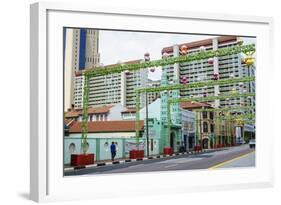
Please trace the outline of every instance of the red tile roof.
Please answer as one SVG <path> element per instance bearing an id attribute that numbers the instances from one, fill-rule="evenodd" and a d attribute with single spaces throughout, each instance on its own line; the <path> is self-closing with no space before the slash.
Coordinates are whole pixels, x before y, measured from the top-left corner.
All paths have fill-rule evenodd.
<path id="1" fill-rule="evenodd" d="M 181 108 L 190 110 L 198 108 L 209 107 L 211 107 L 211 105 L 207 103 L 201 102 L 192 102 L 194 103 L 188 102 L 181 102 L 180 104 Z"/>
<path id="2" fill-rule="evenodd" d="M 113 106 L 114 105 L 106 105 L 108 106 L 96 107 L 91 107 L 88 109 L 88 113 L 91 114 L 97 114 L 104 113 L 108 113 Z"/>
<path id="3" fill-rule="evenodd" d="M 105 106 L 97 107 L 89 107 L 88 110 L 88 114 L 95 114 L 108 113 L 113 106 L 114 105 L 103 105 Z M 82 109 L 76 109 L 66 112 L 65 116 L 66 118 L 70 118 L 79 117 L 77 116 L 82 115 Z"/>
<path id="4" fill-rule="evenodd" d="M 192 42 L 188 43 L 179 44 L 179 48 L 180 47 L 184 45 L 187 46 L 187 49 L 199 48 L 201 46 L 208 46 L 212 45 L 212 42 L 213 38 L 208 38 L 210 39 L 206 39 Z M 237 37 L 235 36 L 220 36 L 222 37 L 218 37 L 218 42 L 221 43 L 232 42 L 237 41 Z M 169 53 L 173 52 L 173 46 L 169 46 L 171 47 L 166 47 L 162 49 L 162 53 L 167 52 L 165 53 Z"/>
<path id="5" fill-rule="evenodd" d="M 67 112 L 66 112 L 65 116 L 66 118 L 70 118 L 79 117 L 77 116 L 81 115 L 81 110 L 72 110 Z"/>
<path id="6" fill-rule="evenodd" d="M 135 121 L 96 121 L 92 122 L 88 122 L 88 131 L 89 133 L 108 132 L 134 132 L 136 123 Z M 72 125 L 69 130 L 69 133 L 81 133 L 81 124 L 83 123 L 79 122 L 76 121 L 72 123 Z M 144 126 L 144 122 L 143 120 L 139 122 L 142 130 Z"/>

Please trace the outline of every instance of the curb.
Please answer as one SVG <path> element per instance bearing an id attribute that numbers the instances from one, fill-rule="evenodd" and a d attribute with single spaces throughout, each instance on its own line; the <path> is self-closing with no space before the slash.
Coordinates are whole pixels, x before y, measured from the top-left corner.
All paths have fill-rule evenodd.
<path id="1" fill-rule="evenodd" d="M 127 159 L 110 162 L 102 162 L 94 164 L 89 165 L 85 165 L 73 167 L 64 168 L 64 171 L 71 171 L 84 169 L 88 168 L 105 166 L 110 165 L 128 163 L 138 161 L 152 160 L 155 159 L 166 158 L 170 158 L 175 156 L 186 155 L 192 155 L 201 153 L 205 153 L 217 151 L 218 151 L 223 149 L 214 149 L 210 150 L 205 150 L 193 151 L 187 152 L 175 153 L 168 155 L 163 155 L 165 154 L 159 155 L 146 157 L 142 158 L 132 159 Z"/>

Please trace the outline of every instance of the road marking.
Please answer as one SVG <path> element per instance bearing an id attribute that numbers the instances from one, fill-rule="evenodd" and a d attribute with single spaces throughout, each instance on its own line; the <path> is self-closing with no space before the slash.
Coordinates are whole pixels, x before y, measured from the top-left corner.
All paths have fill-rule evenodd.
<path id="1" fill-rule="evenodd" d="M 174 164 L 166 166 L 163 168 L 169 168 L 177 166 L 177 164 Z"/>
<path id="2" fill-rule="evenodd" d="M 249 155 L 254 152 L 256 151 L 251 151 L 251 152 L 244 154 L 241 155 L 232 159 L 228 160 L 213 166 L 208 168 L 209 170 L 217 168 L 222 166 L 226 164 L 234 161 L 245 157 Z"/>
<path id="3" fill-rule="evenodd" d="M 202 158 L 196 157 L 198 158 L 186 158 L 170 159 L 158 162 L 156 162 L 154 163 L 161 164 L 177 164 L 186 163 L 197 160 L 204 159 Z"/>
<path id="4" fill-rule="evenodd" d="M 143 167 L 145 165 L 143 164 L 137 164 L 139 165 L 134 165 L 127 167 L 128 168 L 136 168 Z M 126 168 L 125 168 L 125 169 L 126 169 Z"/>

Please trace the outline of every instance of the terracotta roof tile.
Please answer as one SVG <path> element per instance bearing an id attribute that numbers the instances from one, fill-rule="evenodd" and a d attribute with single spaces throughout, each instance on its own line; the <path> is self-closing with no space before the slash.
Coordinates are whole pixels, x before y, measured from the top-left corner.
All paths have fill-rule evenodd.
<path id="1" fill-rule="evenodd" d="M 198 108 L 207 107 L 211 107 L 211 105 L 207 103 L 201 102 L 192 102 L 194 103 L 188 102 L 181 102 L 180 104 L 181 108 L 190 110 Z"/>
<path id="2" fill-rule="evenodd" d="M 88 114 L 95 114 L 108 113 L 113 106 L 114 105 L 103 105 L 105 106 L 97 107 L 89 107 L 88 110 Z M 81 115 L 82 115 L 82 109 L 77 109 L 73 110 L 66 112 L 65 117 L 68 118 L 72 118 L 77 117 Z"/>
<path id="3" fill-rule="evenodd" d="M 191 49 L 200 47 L 201 46 L 208 46 L 212 45 L 212 42 L 213 38 L 208 38 L 210 39 L 198 40 L 200 41 L 195 41 L 188 43 L 179 44 L 179 47 L 186 45 L 187 47 L 187 49 Z M 237 39 L 237 37 L 235 36 L 220 36 L 222 37 L 218 37 L 218 39 L 219 43 L 223 43 L 236 41 Z M 173 52 L 173 46 L 169 46 L 162 49 L 162 53 L 166 52 L 169 53 Z"/>
<path id="4" fill-rule="evenodd" d="M 107 113 L 108 113 L 113 106 L 114 105 L 106 105 L 108 106 L 96 107 L 91 107 L 88 109 L 88 113 L 91 114 Z"/>
<path id="5" fill-rule="evenodd" d="M 96 121 L 92 122 L 88 122 L 88 131 L 89 133 L 104 132 L 131 132 L 135 131 L 135 127 L 136 123 L 135 121 Z M 75 121 L 76 122 L 73 122 L 69 130 L 70 133 L 81 133 L 81 124 L 83 123 L 79 122 Z M 144 121 L 140 121 L 141 129 L 143 129 L 144 125 Z"/>
<path id="6" fill-rule="evenodd" d="M 79 117 L 77 116 L 81 115 L 81 110 L 73 110 L 66 112 L 65 117 L 68 118 Z"/>

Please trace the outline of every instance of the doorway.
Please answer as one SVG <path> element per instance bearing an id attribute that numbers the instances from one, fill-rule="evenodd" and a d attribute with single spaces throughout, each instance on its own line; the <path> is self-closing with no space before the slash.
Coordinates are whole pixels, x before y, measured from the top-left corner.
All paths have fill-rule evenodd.
<path id="1" fill-rule="evenodd" d="M 204 138 L 202 142 L 202 145 L 203 149 L 208 149 L 208 140 L 209 142 L 208 138 Z"/>
<path id="2" fill-rule="evenodd" d="M 175 132 L 171 132 L 170 135 L 170 146 L 174 151 L 175 141 L 175 137 L 176 139 Z"/>

